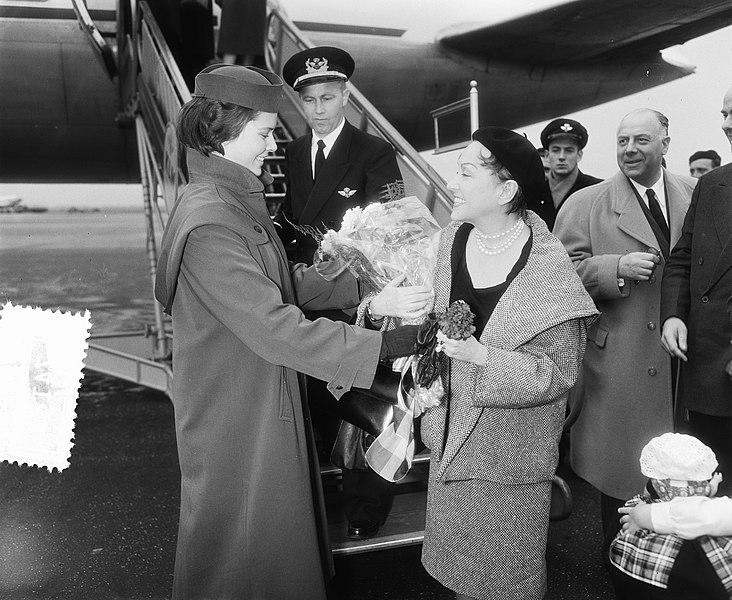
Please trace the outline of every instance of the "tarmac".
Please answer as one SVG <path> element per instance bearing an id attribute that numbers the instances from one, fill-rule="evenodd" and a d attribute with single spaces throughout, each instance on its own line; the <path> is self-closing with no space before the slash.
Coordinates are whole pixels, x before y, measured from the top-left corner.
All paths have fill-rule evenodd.
<path id="1" fill-rule="evenodd" d="M 170 598 L 178 514 L 179 480 L 172 405 L 165 395 L 87 370 L 81 387 L 70 466 L 62 472 L 8 463 L 0 463 L 0 600 L 51 599 L 102 600 Z M 547 554 L 549 589 L 547 600 L 604 600 L 613 598 L 609 577 L 600 559 L 599 498 L 592 488 L 565 468 L 563 473 L 573 490 L 574 508 L 569 519 L 551 524 Z M 406 599 L 438 600 L 455 598 L 453 594 L 430 577 L 420 564 L 421 546 L 415 546 L 336 558 L 336 577 L 331 584 L 329 600 Z"/>

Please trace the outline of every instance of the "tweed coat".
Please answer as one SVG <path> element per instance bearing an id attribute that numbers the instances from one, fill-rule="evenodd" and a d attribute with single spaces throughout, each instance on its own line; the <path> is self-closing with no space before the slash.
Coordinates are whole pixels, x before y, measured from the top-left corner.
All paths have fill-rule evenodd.
<path id="1" fill-rule="evenodd" d="M 702 177 L 697 184 L 683 226 L 681 238 L 673 249 L 663 276 L 661 306 L 661 323 L 673 315 L 681 318 L 688 326 L 688 362 L 682 362 L 678 401 L 686 408 L 708 415 L 732 417 L 732 383 L 724 368 L 732 358 L 732 165 L 725 165 Z"/>
<path id="2" fill-rule="evenodd" d="M 311 154 L 312 132 L 298 138 L 289 144 L 285 153 L 288 181 L 285 202 L 286 215 L 296 224 L 313 226 L 322 231 L 329 229 L 339 229 L 343 215 L 348 209 L 385 199 L 386 185 L 402 179 L 393 147 L 387 142 L 356 128 L 346 121 L 327 158 L 323 171 L 314 183 L 312 176 Z M 305 262 L 310 263 L 317 244 L 310 238 L 299 234 L 297 257 Z"/>
<path id="3" fill-rule="evenodd" d="M 601 317 L 588 332 L 588 344 L 583 364 L 584 402 L 578 419 L 571 429 L 571 460 L 575 472 L 605 494 L 615 498 L 628 498 L 644 487 L 646 479 L 640 472 L 639 459 L 642 448 L 653 437 L 673 430 L 671 361 L 660 345 L 660 283 L 665 265 L 663 259 L 649 282 L 628 281 L 621 290 L 617 281 L 617 266 L 621 255 L 660 247 L 628 179 L 621 171 L 602 183 L 582 189 L 568 198 L 558 216 L 554 231 L 566 248 L 582 281 L 601 313 Z M 677 242 L 695 182 L 692 178 L 674 175 L 664 170 L 663 175 L 666 188 L 671 247 Z"/>
<path id="4" fill-rule="evenodd" d="M 577 377 L 585 346 L 586 318 L 597 314 L 597 310 L 573 271 L 564 249 L 536 213 L 529 211 L 527 222 L 533 233 L 532 248 L 526 265 L 507 288 L 480 336 L 480 342 L 488 347 L 489 368 L 452 360 L 451 393 L 472 398 L 473 408 L 460 418 L 458 427 L 453 422 L 446 442 L 444 436 L 447 413 L 447 402 L 431 409 L 423 421 L 423 440 L 431 449 L 431 469 L 436 469 L 436 478 L 447 480 L 480 478 L 512 485 L 551 480 L 555 472 L 558 458 L 557 444 L 563 425 L 566 395 Z M 444 310 L 449 301 L 452 278 L 450 261 L 452 242 L 460 223 L 452 223 L 442 232 L 435 275 L 435 311 Z"/>
<path id="5" fill-rule="evenodd" d="M 526 222 L 532 228 L 533 240 L 527 263 L 505 290 L 479 338 L 488 349 L 488 367 L 456 360 L 450 361 L 451 374 L 447 376 L 448 362 L 443 360 L 443 383 L 448 391 L 448 400 L 428 411 L 422 421 L 422 438 L 431 449 L 430 477 L 423 562 L 431 574 L 447 586 L 475 597 L 515 598 L 517 580 L 532 588 L 517 591 L 522 598 L 542 596 L 545 585 L 545 543 L 549 509 L 549 486 L 558 461 L 558 444 L 564 420 L 566 394 L 575 381 L 585 346 L 587 323 L 597 312 L 558 240 L 549 233 L 542 218 L 530 211 Z M 451 258 L 454 236 L 461 223 L 452 223 L 442 232 L 435 275 L 435 310 L 443 310 L 449 302 L 452 281 Z M 490 568 L 484 561 L 486 556 L 495 555 L 495 547 L 510 548 L 519 555 L 539 557 L 534 561 L 511 561 L 508 556 L 494 556 Z M 460 551 L 445 550 L 459 536 Z M 524 507 L 506 515 L 508 504 Z M 489 543 L 493 549 L 485 547 L 490 535 L 497 539 Z M 474 495 L 475 485 L 486 492 Z M 514 532 L 524 531 L 525 542 Z"/>
<path id="6" fill-rule="evenodd" d="M 311 269 L 289 265 L 266 209 L 263 183 L 248 170 L 225 159 L 188 150 L 189 181 L 172 213 L 164 233 L 156 281 L 156 297 L 173 316 L 173 399 L 181 475 L 181 509 L 174 579 L 173 599 L 326 599 L 325 579 L 331 575 L 332 565 L 326 536 L 319 474 L 300 372 L 326 380 L 335 397 L 354 386 L 368 387 L 373 379 L 381 345 L 380 333 L 324 320 L 306 321 L 298 306 L 352 306 L 358 303 L 356 282 L 350 275 L 328 284 Z"/>

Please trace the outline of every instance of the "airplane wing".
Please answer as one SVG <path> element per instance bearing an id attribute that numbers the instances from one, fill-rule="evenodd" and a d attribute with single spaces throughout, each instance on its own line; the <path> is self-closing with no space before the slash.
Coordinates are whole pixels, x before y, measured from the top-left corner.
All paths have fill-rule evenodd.
<path id="1" fill-rule="evenodd" d="M 513 62 L 550 65 L 601 60 L 619 60 L 646 55 L 706 34 L 732 22 L 732 4 L 727 0 L 715 0 L 691 2 L 687 0 L 578 0 L 487 26 L 478 26 L 474 23 L 452 26 L 439 33 L 438 41 L 446 47 L 466 54 L 508 60 Z"/>

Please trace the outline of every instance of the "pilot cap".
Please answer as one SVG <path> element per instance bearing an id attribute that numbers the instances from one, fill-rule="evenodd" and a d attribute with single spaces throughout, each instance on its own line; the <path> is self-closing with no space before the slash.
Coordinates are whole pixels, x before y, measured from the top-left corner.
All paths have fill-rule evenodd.
<path id="1" fill-rule="evenodd" d="M 696 438 L 690 435 L 675 433 L 666 433 L 658 437 L 653 438 L 642 450 L 640 460 L 641 471 L 645 476 L 655 479 L 669 479 L 682 482 L 691 481 L 704 481 L 710 479 L 718 465 L 715 454 L 711 449 Z"/>
<path id="2" fill-rule="evenodd" d="M 280 77 L 269 71 L 249 66 L 221 64 L 216 64 L 205 68 L 196 76 L 193 97 L 203 97 L 233 104 L 246 108 L 254 110 L 274 113 L 278 112 L 283 96 L 282 81 Z"/>
<path id="3" fill-rule="evenodd" d="M 509 170 L 514 180 L 518 183 L 527 199 L 538 200 L 545 198 L 548 189 L 546 183 L 542 160 L 533 144 L 524 136 L 505 128 L 488 126 L 480 128 L 473 133 L 472 139 L 480 143 L 488 149 L 502 165 Z"/>
<path id="4" fill-rule="evenodd" d="M 586 146 L 588 139 L 588 131 L 577 121 L 566 118 L 552 120 L 541 132 L 540 139 L 543 147 L 548 148 L 549 142 L 553 139 L 561 137 L 568 137 L 576 141 L 580 150 Z"/>
<path id="5" fill-rule="evenodd" d="M 285 64 L 283 68 L 283 77 L 286 83 L 297 91 L 307 86 L 330 81 L 347 81 L 355 70 L 355 63 L 350 54 L 340 48 L 325 46 L 320 46 L 304 50 L 293 55 Z"/>

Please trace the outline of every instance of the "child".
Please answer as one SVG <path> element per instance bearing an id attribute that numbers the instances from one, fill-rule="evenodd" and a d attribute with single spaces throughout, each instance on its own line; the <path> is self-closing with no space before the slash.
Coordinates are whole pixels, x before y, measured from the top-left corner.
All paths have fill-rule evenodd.
<path id="1" fill-rule="evenodd" d="M 732 596 L 732 536 L 732 517 L 732 500 L 728 498 L 713 498 L 722 475 L 714 473 L 718 463 L 712 450 L 690 435 L 667 433 L 650 441 L 643 449 L 640 460 L 641 472 L 650 478 L 646 491 L 630 500 L 620 509 L 622 530 L 611 544 L 610 560 L 614 567 L 611 574 L 618 600 L 659 599 L 670 600 L 729 600 Z"/>

